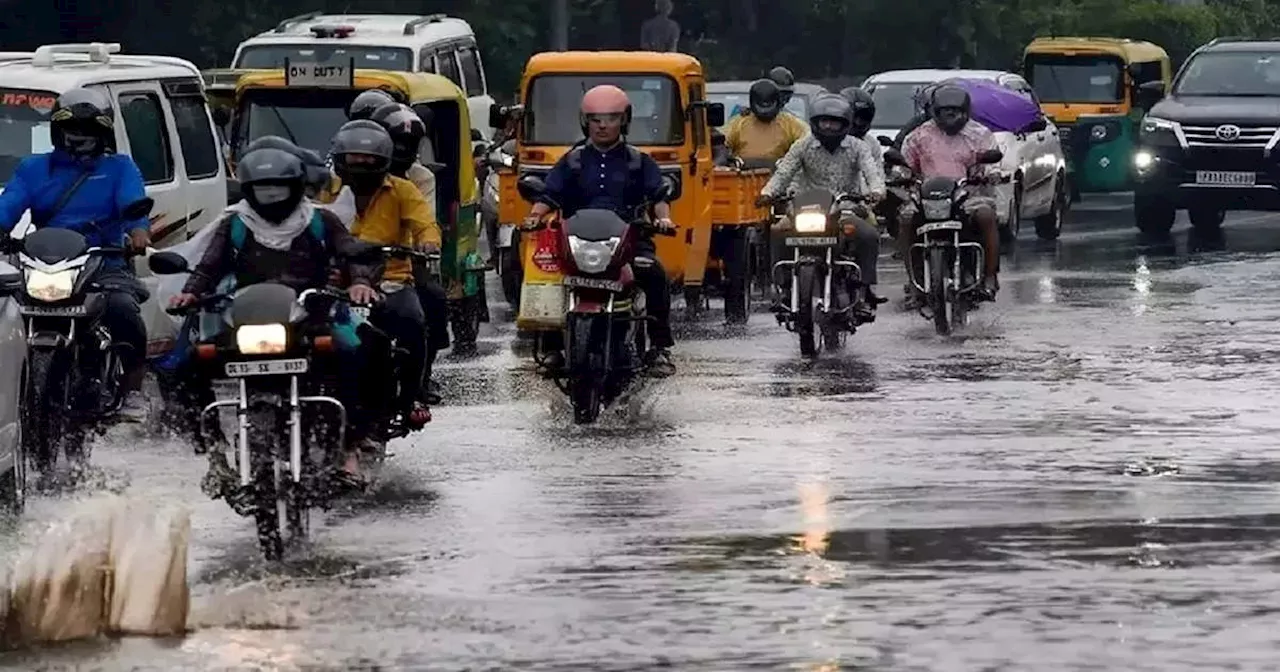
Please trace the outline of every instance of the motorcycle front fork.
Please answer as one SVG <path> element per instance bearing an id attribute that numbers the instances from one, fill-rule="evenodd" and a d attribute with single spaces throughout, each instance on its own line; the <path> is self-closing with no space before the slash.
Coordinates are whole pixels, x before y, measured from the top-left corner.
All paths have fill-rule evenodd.
<path id="1" fill-rule="evenodd" d="M 786 276 L 789 280 L 790 300 L 787 308 L 791 314 L 797 313 L 802 299 L 796 277 L 802 264 L 814 264 L 821 263 L 826 270 L 823 274 L 823 286 L 821 302 L 817 309 L 822 312 L 826 312 L 834 305 L 833 286 L 836 268 L 844 268 L 851 277 L 860 279 L 861 269 L 857 263 L 843 258 L 833 258 L 833 247 L 826 248 L 824 256 L 821 260 L 813 257 L 802 257 L 800 247 L 793 249 L 793 259 L 776 262 L 774 268 L 775 288 L 782 289 L 777 281 L 779 269 L 787 269 Z M 854 295 L 857 283 L 850 283 L 850 304 L 841 308 L 837 312 L 850 311 L 859 298 Z M 803 297 L 803 300 L 812 300 L 812 297 Z"/>

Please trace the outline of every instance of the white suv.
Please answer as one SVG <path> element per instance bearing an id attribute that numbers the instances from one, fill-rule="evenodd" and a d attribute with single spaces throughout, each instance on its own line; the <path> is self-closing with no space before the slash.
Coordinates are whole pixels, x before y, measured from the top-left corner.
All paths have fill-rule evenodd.
<path id="1" fill-rule="evenodd" d="M 1000 167 L 1015 176 L 1011 183 L 997 187 L 997 209 L 1001 224 L 1003 240 L 1007 243 L 1016 237 L 1022 219 L 1034 219 L 1037 234 L 1041 239 L 1054 240 L 1060 235 L 1063 217 L 1070 201 L 1066 181 L 1065 158 L 1056 126 L 1047 117 L 1044 131 L 1022 134 L 996 132 L 996 138 L 1004 157 Z M 916 69 L 882 72 L 867 78 L 862 85 L 876 101 L 876 115 L 870 135 L 877 138 L 883 135 L 892 141 L 915 114 L 914 95 L 919 86 L 954 78 L 978 79 L 992 81 L 1024 95 L 1039 105 L 1031 86 L 1019 75 L 1005 71 L 975 70 Z"/>

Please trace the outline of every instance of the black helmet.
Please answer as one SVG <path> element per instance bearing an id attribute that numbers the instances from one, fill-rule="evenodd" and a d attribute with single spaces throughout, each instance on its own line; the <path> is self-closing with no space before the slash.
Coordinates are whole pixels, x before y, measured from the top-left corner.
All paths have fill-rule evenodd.
<path id="1" fill-rule="evenodd" d="M 263 136 L 250 143 L 245 150 L 245 154 L 260 149 L 276 149 L 288 152 L 295 156 L 303 163 L 306 176 L 306 186 L 311 190 L 317 192 L 323 189 L 329 182 L 330 174 L 323 157 L 313 150 L 301 148 L 289 140 L 279 136 Z"/>
<path id="2" fill-rule="evenodd" d="M 393 144 L 393 151 L 391 172 L 402 177 L 411 165 L 417 160 L 422 142 L 426 137 L 427 129 L 420 116 L 409 107 L 401 105 L 399 108 L 382 117 L 380 121 L 391 137 Z"/>
<path id="3" fill-rule="evenodd" d="M 394 144 L 388 132 L 380 125 L 370 120 L 356 120 L 345 123 L 334 136 L 331 151 L 335 170 L 341 179 L 357 190 L 376 186 L 384 180 L 389 171 L 394 150 Z M 352 155 L 359 155 L 373 158 L 352 161 Z"/>
<path id="4" fill-rule="evenodd" d="M 931 100 L 933 92 L 937 88 L 938 84 L 927 84 L 917 87 L 913 99 L 917 112 L 925 114 L 931 114 Z"/>
<path id="5" fill-rule="evenodd" d="M 852 124 L 850 134 L 862 139 L 872 126 L 876 111 L 876 106 L 872 94 L 860 87 L 849 87 L 841 90 L 840 95 L 848 101 L 852 108 Z"/>
<path id="6" fill-rule="evenodd" d="M 969 120 L 971 108 L 971 101 L 969 93 L 961 87 L 951 84 L 942 84 L 932 92 L 930 103 L 931 107 L 931 115 L 936 125 L 945 132 L 952 135 L 957 134 Z"/>
<path id="7" fill-rule="evenodd" d="M 780 90 L 780 103 L 783 107 L 789 102 L 794 92 L 795 78 L 793 74 L 788 68 L 781 66 L 776 66 L 769 71 L 768 78 L 777 84 Z"/>
<path id="8" fill-rule="evenodd" d="M 115 150 L 114 125 L 115 115 L 108 98 L 100 92 L 84 88 L 76 88 L 67 91 L 58 97 L 50 117 L 51 125 L 50 132 L 53 146 L 73 156 L 85 158 L 100 156 L 110 150 Z"/>
<path id="9" fill-rule="evenodd" d="M 293 153 L 283 149 L 264 147 L 247 152 L 237 164 L 237 173 L 246 201 L 254 211 L 270 222 L 280 223 L 294 212 L 304 195 L 306 172 L 301 159 Z"/>
<path id="10" fill-rule="evenodd" d="M 844 141 L 852 124 L 852 105 L 843 97 L 835 94 L 825 93 L 813 100 L 809 107 L 810 125 L 812 134 L 828 151 L 834 151 Z"/>
<path id="11" fill-rule="evenodd" d="M 391 94 L 380 89 L 370 89 L 362 92 L 355 97 L 348 109 L 347 115 L 349 120 L 369 119 L 372 113 L 378 108 L 384 105 L 397 102 Z"/>
<path id="12" fill-rule="evenodd" d="M 749 89 L 749 107 L 753 115 L 765 121 L 770 121 L 777 117 L 782 108 L 780 87 L 771 79 L 761 79 L 754 82 Z"/>

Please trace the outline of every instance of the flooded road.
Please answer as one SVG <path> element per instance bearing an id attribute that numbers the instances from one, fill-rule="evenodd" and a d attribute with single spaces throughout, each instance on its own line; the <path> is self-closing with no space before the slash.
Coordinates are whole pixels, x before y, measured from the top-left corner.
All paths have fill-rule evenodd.
<path id="1" fill-rule="evenodd" d="M 1273 459 L 1280 398 L 1280 218 L 1243 213 L 1229 218 L 1223 241 L 1191 241 L 1179 225 L 1174 248 L 1138 246 L 1123 199 L 1097 198 L 1083 204 L 1059 244 L 1041 244 L 1025 226 L 1016 256 L 1006 264 L 1000 301 L 977 312 L 965 337 L 939 339 L 925 319 L 889 306 L 840 353 L 805 363 L 792 336 L 758 312 L 743 335 L 729 335 L 715 315 L 682 328 L 676 377 L 650 385 L 594 428 L 574 428 L 560 395 L 511 350 L 511 325 L 495 320 L 476 361 L 448 363 L 440 376 L 453 402 L 437 409 L 431 431 L 415 443 L 395 443 L 382 488 L 368 501 L 345 502 L 322 518 L 311 548 L 281 570 L 262 567 L 251 525 L 198 493 L 204 464 L 178 443 L 118 436 L 95 450 L 104 488 L 192 506 L 192 633 L 184 639 L 99 642 L 0 658 L 7 669 L 199 670 L 502 669 L 611 669 L 1148 670 L 1273 669 L 1280 594 L 1280 462 Z M 66 501 L 39 498 L 28 506 L 33 521 L 51 518 Z M 885 285 L 897 299 L 903 276 L 897 269 Z"/>

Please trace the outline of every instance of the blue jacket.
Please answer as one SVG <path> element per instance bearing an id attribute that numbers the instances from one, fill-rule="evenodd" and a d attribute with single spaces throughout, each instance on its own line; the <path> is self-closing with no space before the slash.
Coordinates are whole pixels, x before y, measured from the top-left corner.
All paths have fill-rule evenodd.
<path id="1" fill-rule="evenodd" d="M 31 210 L 33 221 L 39 223 L 43 220 L 85 169 L 92 171 L 90 175 L 46 226 L 75 230 L 85 236 L 89 245 L 118 246 L 135 229 L 149 229 L 150 223 L 146 217 L 128 221 L 120 220 L 118 213 L 125 207 L 146 197 L 145 187 L 139 169 L 130 156 L 119 154 L 106 154 L 86 165 L 58 150 L 48 153 L 29 156 L 22 161 L 0 195 L 0 229 L 7 233 L 13 229 L 27 210 Z"/>
<path id="2" fill-rule="evenodd" d="M 564 217 L 571 216 L 580 209 L 595 208 L 612 210 L 625 219 L 633 217 L 638 206 L 654 200 L 663 183 L 660 168 L 650 156 L 626 144 L 619 144 L 603 153 L 588 143 L 572 150 L 560 159 L 549 172 L 545 180 L 544 202 L 550 206 L 559 208 Z"/>

